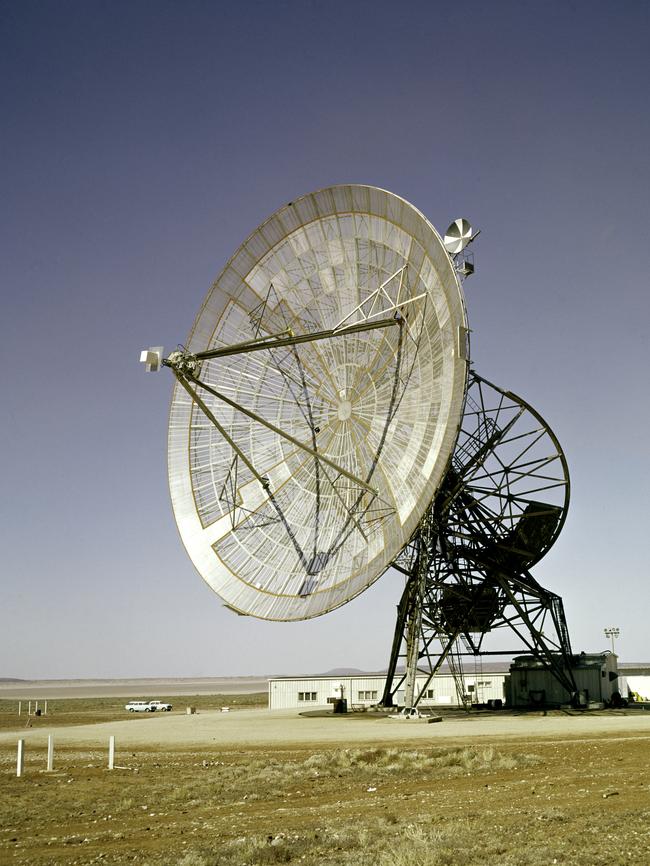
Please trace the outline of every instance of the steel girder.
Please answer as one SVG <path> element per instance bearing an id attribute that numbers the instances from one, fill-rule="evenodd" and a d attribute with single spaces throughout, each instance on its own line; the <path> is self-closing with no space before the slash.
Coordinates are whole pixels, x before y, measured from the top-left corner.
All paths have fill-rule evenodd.
<path id="1" fill-rule="evenodd" d="M 435 673 L 445 661 L 455 677 L 459 698 L 465 703 L 462 658 L 527 652 L 539 659 L 571 696 L 577 690 L 571 669 L 571 646 L 561 597 L 539 585 L 529 570 L 555 542 L 564 522 L 569 502 L 570 486 L 567 463 L 557 439 L 540 415 L 523 400 L 471 372 L 462 426 L 446 478 L 412 538 L 393 564 L 408 578 L 400 601 L 382 703 L 392 707 L 397 690 L 404 686 L 404 705 L 416 706 Z M 495 650 L 486 648 L 486 637 L 500 628 L 518 643 Z M 427 679 L 416 688 L 418 673 Z"/>

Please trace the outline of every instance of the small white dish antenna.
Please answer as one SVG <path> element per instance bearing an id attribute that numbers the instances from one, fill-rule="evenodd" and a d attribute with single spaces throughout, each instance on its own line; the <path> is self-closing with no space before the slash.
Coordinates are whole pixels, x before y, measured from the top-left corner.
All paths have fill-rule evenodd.
<path id="1" fill-rule="evenodd" d="M 443 241 L 444 246 L 448 253 L 453 256 L 461 252 L 470 242 L 473 238 L 472 231 L 472 227 L 468 221 L 462 217 L 452 222 L 447 229 Z"/>

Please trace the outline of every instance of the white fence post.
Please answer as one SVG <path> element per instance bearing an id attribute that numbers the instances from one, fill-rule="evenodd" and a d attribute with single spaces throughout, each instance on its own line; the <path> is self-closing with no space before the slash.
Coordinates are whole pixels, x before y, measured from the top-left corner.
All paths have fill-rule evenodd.
<path id="1" fill-rule="evenodd" d="M 115 745 L 115 738 L 112 734 L 109 738 L 109 745 L 108 770 L 114 770 Z"/>
<path id="2" fill-rule="evenodd" d="M 19 701 L 18 704 L 18 713 L 19 717 L 21 715 L 22 707 L 22 701 Z"/>
<path id="3" fill-rule="evenodd" d="M 44 703 L 44 715 L 47 715 L 47 711 L 48 703 L 47 698 Z"/>
<path id="4" fill-rule="evenodd" d="M 32 703 L 31 699 L 29 702 L 28 711 L 28 716 L 31 716 Z"/>
<path id="5" fill-rule="evenodd" d="M 47 771 L 53 771 L 54 755 L 54 735 L 48 735 L 48 741 L 47 764 Z"/>
<path id="6" fill-rule="evenodd" d="M 23 773 L 24 769 L 24 739 L 18 739 L 17 758 L 17 762 L 16 773 L 17 777 L 21 777 Z"/>

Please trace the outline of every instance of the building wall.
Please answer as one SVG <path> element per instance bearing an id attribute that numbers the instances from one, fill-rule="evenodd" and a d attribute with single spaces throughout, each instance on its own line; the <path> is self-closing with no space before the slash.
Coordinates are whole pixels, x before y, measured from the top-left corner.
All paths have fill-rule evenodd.
<path id="1" fill-rule="evenodd" d="M 626 698 L 628 694 L 628 690 L 637 693 L 643 701 L 650 701 L 650 674 L 635 675 L 621 674 L 619 677 L 619 689 L 623 697 Z"/>
<path id="2" fill-rule="evenodd" d="M 278 678 L 269 680 L 269 705 L 271 709 L 290 709 L 303 710 L 328 707 L 328 701 L 340 697 L 340 686 L 343 685 L 343 695 L 351 708 L 369 706 L 378 703 L 383 693 L 385 677 L 381 675 L 361 676 L 294 678 Z M 547 702 L 561 704 L 567 702 L 568 696 L 550 674 L 534 666 L 522 671 L 514 671 L 510 678 L 506 671 L 483 673 L 478 671 L 465 675 L 465 688 L 474 703 L 485 703 L 491 699 L 503 699 L 520 706 L 530 706 L 530 690 L 545 690 Z M 650 702 L 650 665 L 628 666 L 620 671 L 617 679 L 609 676 L 617 670 L 617 657 L 613 654 L 605 654 L 599 658 L 592 655 L 589 660 L 595 666 L 577 667 L 574 672 L 579 690 L 588 690 L 589 701 L 609 701 L 614 691 L 619 691 L 623 697 L 627 697 L 628 687 Z M 420 702 L 421 707 L 458 706 L 459 702 L 453 677 L 447 674 L 438 674 L 429 685 L 426 696 Z M 394 695 L 397 706 L 403 705 L 404 693 L 401 689 Z M 512 697 L 504 691 L 509 680 L 513 691 Z M 426 678 L 418 678 L 418 692 L 422 687 Z"/>
<path id="3" fill-rule="evenodd" d="M 553 705 L 567 704 L 571 697 L 558 681 L 536 660 L 529 657 L 521 657 L 514 660 L 511 670 L 509 703 L 514 706 L 529 706 L 538 702 Z M 585 692 L 589 702 L 609 702 L 616 691 L 620 691 L 621 686 L 617 670 L 617 657 L 613 654 L 608 653 L 600 655 L 589 655 L 581 654 L 572 670 L 578 692 Z"/>
<path id="4" fill-rule="evenodd" d="M 343 696 L 348 702 L 350 708 L 375 705 L 381 698 L 384 690 L 385 676 L 376 676 L 305 678 L 281 678 L 269 680 L 269 709 L 295 709 L 304 710 L 325 707 L 335 699 L 341 697 L 340 687 L 343 686 Z M 475 703 L 483 703 L 490 699 L 505 699 L 504 685 L 506 674 L 502 672 L 465 676 L 466 691 Z M 419 704 L 420 707 L 457 706 L 459 702 L 453 677 L 449 675 L 438 675 L 432 680 Z M 395 694 L 396 705 L 402 705 L 404 693 L 402 689 Z M 427 680 L 424 676 L 418 679 L 417 691 L 419 692 Z"/>

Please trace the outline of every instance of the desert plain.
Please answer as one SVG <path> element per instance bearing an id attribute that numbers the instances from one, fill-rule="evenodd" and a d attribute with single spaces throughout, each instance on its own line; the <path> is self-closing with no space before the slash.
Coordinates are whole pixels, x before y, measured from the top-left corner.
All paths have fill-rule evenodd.
<path id="1" fill-rule="evenodd" d="M 54 701 L 46 718 L 17 717 L 15 700 L 0 703 L 0 864 L 39 864 L 137 863 L 176 866 L 241 866 L 274 863 L 403 866 L 471 864 L 607 866 L 650 863 L 650 712 L 637 708 L 596 712 L 448 711 L 437 724 L 403 724 L 373 713 L 325 716 L 266 710 L 264 693 L 178 696 L 171 714 L 126 715 L 122 699 L 92 697 Z M 16 778 L 16 743 L 25 739 L 25 774 Z M 47 735 L 55 737 L 54 771 L 46 771 Z M 115 770 L 107 769 L 108 737 L 116 741 Z M 189 703 L 198 707 L 196 715 L 185 714 Z"/>

